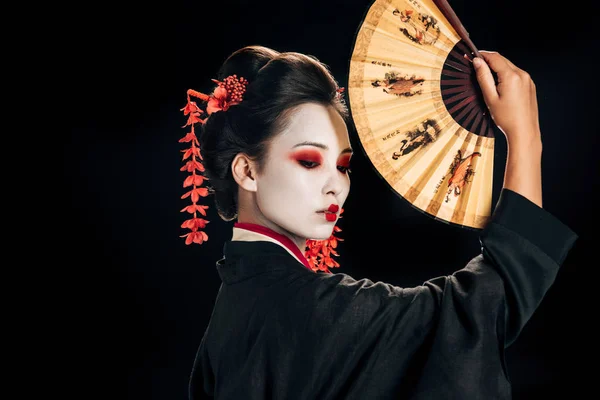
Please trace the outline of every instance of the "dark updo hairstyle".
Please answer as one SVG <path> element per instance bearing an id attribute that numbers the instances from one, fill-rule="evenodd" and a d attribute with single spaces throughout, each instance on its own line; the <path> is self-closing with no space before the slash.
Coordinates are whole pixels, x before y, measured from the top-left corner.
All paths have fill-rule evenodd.
<path id="1" fill-rule="evenodd" d="M 213 112 L 203 126 L 199 139 L 208 187 L 214 195 L 217 212 L 224 221 L 231 221 L 237 217 L 238 186 L 232 176 L 231 165 L 236 154 L 243 153 L 257 161 L 257 167 L 261 172 L 269 142 L 277 132 L 284 128 L 291 110 L 302 104 L 315 103 L 334 107 L 346 121 L 348 117 L 348 111 L 342 97 L 338 92 L 338 84 L 326 66 L 314 57 L 294 52 L 281 53 L 263 46 L 247 46 L 236 51 L 229 56 L 220 69 L 216 79 L 220 81 L 231 75 L 244 78 L 249 82 L 241 103 L 231 107 L 226 111 Z"/>

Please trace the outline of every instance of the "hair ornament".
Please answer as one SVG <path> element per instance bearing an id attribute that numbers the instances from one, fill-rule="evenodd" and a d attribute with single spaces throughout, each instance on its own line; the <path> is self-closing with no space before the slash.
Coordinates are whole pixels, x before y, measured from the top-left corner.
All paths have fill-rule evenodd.
<path id="1" fill-rule="evenodd" d="M 192 89 L 187 90 L 187 105 L 180 110 L 189 118 L 183 128 L 190 127 L 190 131 L 178 141 L 182 143 L 189 143 L 190 147 L 181 151 L 183 155 L 184 166 L 179 169 L 189 173 L 182 186 L 190 189 L 181 196 L 181 200 L 190 197 L 192 204 L 183 208 L 180 212 L 187 212 L 191 217 L 182 223 L 181 227 L 191 231 L 179 237 L 185 238 L 185 245 L 193 243 L 201 244 L 208 240 L 208 235 L 203 230 L 209 222 L 205 217 L 208 206 L 197 204 L 201 197 L 206 197 L 210 194 L 208 188 L 202 186 L 207 178 L 202 174 L 205 170 L 195 129 L 197 123 L 204 124 L 212 113 L 220 111 L 226 111 L 232 106 L 240 103 L 246 90 L 247 80 L 234 74 L 221 81 L 213 79 L 211 80 L 218 85 L 210 96 Z M 192 96 L 207 103 L 205 112 L 200 108 L 196 102 L 191 100 Z"/>

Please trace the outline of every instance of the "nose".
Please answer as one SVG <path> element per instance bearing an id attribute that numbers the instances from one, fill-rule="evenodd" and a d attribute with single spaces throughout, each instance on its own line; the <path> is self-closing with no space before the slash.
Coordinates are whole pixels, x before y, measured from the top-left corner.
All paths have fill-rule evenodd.
<path id="1" fill-rule="evenodd" d="M 327 179 L 323 188 L 323 191 L 325 195 L 332 194 L 337 197 L 341 194 L 343 194 L 345 190 L 348 190 L 349 184 L 349 179 L 347 175 L 339 171 L 336 166 L 331 168 L 328 174 Z"/>

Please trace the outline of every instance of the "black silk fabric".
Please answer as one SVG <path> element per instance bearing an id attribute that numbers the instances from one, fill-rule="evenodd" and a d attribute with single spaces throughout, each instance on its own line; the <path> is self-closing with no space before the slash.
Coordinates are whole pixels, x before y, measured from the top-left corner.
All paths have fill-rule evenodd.
<path id="1" fill-rule="evenodd" d="M 378 399 L 511 399 L 511 389 L 503 352 L 515 340 L 555 280 L 558 270 L 577 238 L 576 234 L 547 211 L 517 193 L 503 189 L 491 219 L 480 235 L 481 253 L 453 274 L 432 279 L 417 287 L 405 288 L 366 279 L 357 280 L 344 273 L 315 273 L 307 269 L 279 245 L 266 241 L 251 242 L 227 241 L 224 247 L 224 256 L 216 266 L 222 281 L 210 321 L 200 342 L 189 382 L 189 399 L 196 400 L 212 396 L 218 399 L 245 400 L 272 399 L 324 400 L 333 399 L 363 400 Z"/>

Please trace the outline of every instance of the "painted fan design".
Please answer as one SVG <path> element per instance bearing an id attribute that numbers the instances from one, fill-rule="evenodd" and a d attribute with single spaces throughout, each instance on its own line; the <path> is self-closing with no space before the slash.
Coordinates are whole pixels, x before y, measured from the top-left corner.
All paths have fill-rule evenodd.
<path id="1" fill-rule="evenodd" d="M 418 209 L 441 221 L 475 229 L 483 228 L 491 215 L 494 151 L 494 126 L 480 91 L 472 64 L 472 57 L 479 54 L 462 25 L 446 1 L 432 0 L 375 0 L 368 9 L 356 35 L 349 68 L 348 98 L 351 112 L 363 149 L 381 177 L 400 195 Z"/>

